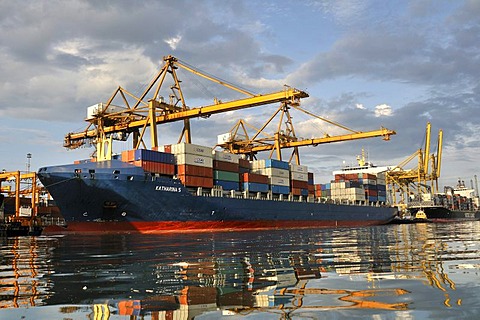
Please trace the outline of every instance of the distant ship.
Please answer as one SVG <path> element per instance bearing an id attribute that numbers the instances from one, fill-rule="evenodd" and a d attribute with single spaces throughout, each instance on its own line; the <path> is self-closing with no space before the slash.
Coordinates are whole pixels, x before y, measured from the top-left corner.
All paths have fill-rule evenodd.
<path id="1" fill-rule="evenodd" d="M 409 202 L 408 207 L 409 211 L 414 215 L 420 210 L 424 211 L 428 219 L 433 221 L 452 220 L 450 219 L 463 220 L 480 220 L 479 199 L 476 193 L 475 189 L 466 187 L 464 182 L 459 179 L 456 187 L 445 187 L 444 193 L 432 195 L 428 194 L 422 194 L 418 195 Z"/>

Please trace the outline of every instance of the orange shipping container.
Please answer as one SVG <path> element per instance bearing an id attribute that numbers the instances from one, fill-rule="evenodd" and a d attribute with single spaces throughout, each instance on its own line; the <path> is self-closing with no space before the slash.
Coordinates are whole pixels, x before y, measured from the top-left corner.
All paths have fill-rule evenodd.
<path id="1" fill-rule="evenodd" d="M 172 177 L 175 173 L 175 166 L 172 164 L 162 163 L 143 160 L 137 160 L 132 163 L 136 166 L 141 167 L 146 171 L 161 174 L 168 175 L 172 175 Z"/>
<path id="2" fill-rule="evenodd" d="M 213 179 L 211 178 L 202 177 L 185 175 L 178 175 L 178 177 L 182 182 L 185 186 L 195 187 L 199 187 L 212 188 L 213 186 Z"/>
<path id="3" fill-rule="evenodd" d="M 197 176 L 202 177 L 213 178 L 213 168 L 203 167 L 191 165 L 178 165 L 177 168 L 177 174 L 180 175 L 184 175 Z"/>
<path id="4" fill-rule="evenodd" d="M 308 183 L 307 181 L 291 180 L 291 186 L 292 188 L 307 189 L 308 187 Z"/>
<path id="5" fill-rule="evenodd" d="M 133 162 L 135 160 L 134 157 L 135 150 L 126 150 L 128 151 L 123 151 L 121 154 L 121 158 L 122 162 Z"/>

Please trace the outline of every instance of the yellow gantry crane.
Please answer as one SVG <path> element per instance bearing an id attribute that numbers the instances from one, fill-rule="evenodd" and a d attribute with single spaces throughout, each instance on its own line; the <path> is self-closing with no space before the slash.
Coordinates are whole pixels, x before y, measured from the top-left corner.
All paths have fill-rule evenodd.
<path id="1" fill-rule="evenodd" d="M 286 134 L 279 129 L 274 135 L 273 143 L 269 143 L 265 140 L 257 141 L 258 133 L 246 142 L 234 141 L 227 141 L 223 147 L 233 153 L 253 155 L 260 151 L 271 150 L 277 150 L 277 157 L 281 158 L 280 148 L 293 148 L 299 164 L 298 147 L 303 146 L 381 136 L 386 140 L 396 132 L 383 128 L 377 131 L 365 132 L 355 131 L 337 124 L 345 129 L 350 130 L 348 134 L 336 136 L 325 135 L 324 137 L 311 139 L 296 139 L 288 110 L 292 107 L 307 112 L 299 107 L 301 99 L 309 96 L 306 92 L 286 86 L 282 91 L 265 94 L 255 94 L 200 71 L 170 55 L 163 58 L 164 65 L 148 85 L 139 98 L 119 86 L 107 102 L 90 107 L 86 121 L 89 123 L 86 129 L 80 132 L 66 134 L 63 146 L 72 149 L 91 144 L 96 145 L 97 161 L 108 160 L 112 158 L 112 140 L 126 140 L 132 134 L 133 149 L 146 148 L 144 139 L 149 126 L 151 145 L 152 149 L 158 146 L 157 125 L 177 121 L 183 121 L 183 127 L 178 142 L 191 143 L 190 119 L 202 117 L 206 118 L 215 114 L 275 103 L 280 103 L 280 108 L 275 112 L 286 116 L 288 129 Z M 178 67 L 247 96 L 242 99 L 224 102 L 214 98 L 213 104 L 200 107 L 191 108 L 187 105 L 177 72 Z M 160 95 L 161 88 L 165 85 L 167 75 L 171 76 L 170 92 L 167 103 L 164 97 Z"/>
<path id="2" fill-rule="evenodd" d="M 32 218 L 34 218 L 36 213 L 36 205 L 38 201 L 39 197 L 39 189 L 37 185 L 37 177 L 35 172 L 23 173 L 19 171 L 12 172 L 0 172 L 0 187 L 1 193 L 5 193 L 10 196 L 15 196 L 15 218 L 20 218 L 21 205 L 20 200 L 20 195 L 31 195 L 31 210 Z M 15 186 L 13 192 L 10 188 L 10 186 L 2 187 L 2 183 L 8 181 L 15 181 Z M 21 190 L 21 183 L 26 181 L 30 181 L 30 188 Z"/>
<path id="3" fill-rule="evenodd" d="M 441 162 L 443 142 L 443 131 L 439 129 L 437 144 L 437 154 L 430 154 L 431 124 L 428 121 L 426 128 L 425 141 L 425 145 L 424 149 L 419 149 L 398 165 L 386 173 L 386 179 L 392 195 L 393 203 L 397 203 L 397 194 L 400 196 L 399 203 L 405 204 L 408 196 L 414 194 L 420 195 L 423 194 L 433 194 L 438 192 L 438 179 L 440 175 Z M 415 159 L 417 159 L 417 165 L 410 169 L 406 169 L 406 166 Z"/>
<path id="4" fill-rule="evenodd" d="M 217 145 L 232 153 L 239 154 L 245 154 L 252 160 L 255 158 L 257 153 L 263 151 L 270 151 L 270 159 L 275 151 L 278 160 L 282 160 L 282 155 L 281 150 L 291 148 L 293 149 L 289 162 L 295 158 L 296 164 L 300 164 L 299 152 L 298 148 L 305 146 L 316 146 L 320 144 L 354 140 L 375 137 L 382 137 L 386 141 L 390 140 L 390 136 L 396 134 L 394 131 L 383 128 L 379 130 L 364 132 L 353 130 L 333 121 L 313 114 L 302 108 L 297 104 L 290 104 L 282 103 L 280 106 L 260 129 L 255 128 L 242 119 L 231 129 L 225 140 Z M 296 136 L 291 114 L 290 113 L 290 107 L 315 118 L 340 128 L 348 132 L 342 135 L 330 135 L 325 132 L 323 137 L 319 137 L 307 139 Z M 273 135 L 269 135 L 264 132 L 266 127 L 272 123 L 273 119 L 278 116 L 279 120 L 278 125 Z M 247 127 L 255 129 L 255 133 L 250 138 Z"/>

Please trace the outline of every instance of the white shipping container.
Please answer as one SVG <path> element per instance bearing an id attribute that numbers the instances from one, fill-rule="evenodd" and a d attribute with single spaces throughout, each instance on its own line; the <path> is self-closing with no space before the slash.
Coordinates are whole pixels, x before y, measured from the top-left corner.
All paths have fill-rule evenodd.
<path id="1" fill-rule="evenodd" d="M 350 187 L 350 183 L 349 181 L 345 181 L 343 182 L 332 182 L 331 185 L 331 189 L 343 189 L 348 188 Z"/>
<path id="2" fill-rule="evenodd" d="M 102 103 L 98 103 L 87 108 L 87 120 L 89 120 L 94 119 L 94 118 L 102 113 L 108 114 L 112 113 L 121 112 L 125 110 L 125 108 L 113 105 L 109 105 L 107 109 L 104 113 L 103 110 L 104 109 L 106 105 Z"/>
<path id="3" fill-rule="evenodd" d="M 213 168 L 213 160 L 210 155 L 210 157 L 185 153 L 187 154 L 176 154 L 175 157 L 176 163 L 177 165 L 181 165 L 185 164 L 188 165 L 192 165 L 204 167 Z"/>
<path id="4" fill-rule="evenodd" d="M 289 186 L 290 184 L 290 182 L 288 178 L 285 178 L 273 176 L 268 178 L 271 185 L 285 186 Z"/>
<path id="5" fill-rule="evenodd" d="M 235 154 L 229 153 L 228 152 L 216 151 L 214 149 L 214 159 L 220 161 L 228 162 L 233 163 L 239 163 L 239 160 L 240 156 Z"/>
<path id="6" fill-rule="evenodd" d="M 386 185 L 386 181 L 385 179 L 381 179 L 377 178 L 377 185 Z"/>
<path id="7" fill-rule="evenodd" d="M 292 180 L 303 181 L 308 181 L 308 171 L 307 173 L 295 172 L 291 172 L 291 178 Z"/>
<path id="8" fill-rule="evenodd" d="M 377 181 L 373 179 L 364 179 L 363 182 L 364 186 L 366 184 L 372 185 L 376 185 L 377 183 Z"/>
<path id="9" fill-rule="evenodd" d="M 220 134 L 222 135 L 217 135 L 217 144 L 223 144 L 227 142 L 230 142 L 232 138 L 232 133 L 228 132 L 230 133 Z"/>
<path id="10" fill-rule="evenodd" d="M 290 171 L 293 172 L 303 173 L 308 174 L 308 167 L 304 165 L 290 164 Z M 308 176 L 306 177 L 308 178 Z M 306 180 L 308 181 L 308 179 Z"/>
<path id="11" fill-rule="evenodd" d="M 380 179 L 381 179 L 385 180 L 386 178 L 386 174 L 382 172 L 383 173 L 377 173 L 377 180 Z"/>
<path id="12" fill-rule="evenodd" d="M 213 149 L 209 147 L 199 145 L 183 143 L 178 143 L 180 144 L 173 144 L 171 147 L 171 152 L 174 154 L 190 154 L 203 156 L 213 158 L 213 157 L 212 153 Z"/>
<path id="13" fill-rule="evenodd" d="M 276 168 L 258 168 L 251 171 L 254 173 L 256 173 L 264 175 L 271 177 L 280 177 L 288 179 L 290 175 L 289 170 Z"/>

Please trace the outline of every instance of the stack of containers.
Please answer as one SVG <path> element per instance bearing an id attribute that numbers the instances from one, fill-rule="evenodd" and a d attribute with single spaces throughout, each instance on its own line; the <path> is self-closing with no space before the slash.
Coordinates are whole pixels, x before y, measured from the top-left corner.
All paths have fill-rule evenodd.
<path id="1" fill-rule="evenodd" d="M 377 176 L 377 189 L 378 201 L 381 202 L 386 202 L 386 177 L 385 173 L 378 173 Z"/>
<path id="2" fill-rule="evenodd" d="M 308 195 L 311 196 L 315 196 L 315 192 L 314 177 L 314 173 L 312 172 L 308 172 Z"/>
<path id="3" fill-rule="evenodd" d="M 362 185 L 357 181 L 342 181 L 338 182 L 331 182 L 331 199 L 337 199 L 344 200 L 344 199 L 352 201 L 365 201 L 365 191 Z"/>
<path id="4" fill-rule="evenodd" d="M 290 164 L 290 181 L 291 191 L 292 195 L 297 196 L 308 196 L 308 167 L 306 166 L 294 164 Z"/>
<path id="5" fill-rule="evenodd" d="M 239 156 L 234 154 L 225 152 L 217 151 L 213 151 L 214 158 L 213 163 L 213 171 L 214 185 L 222 186 L 223 190 L 232 190 L 239 191 Z"/>
<path id="6" fill-rule="evenodd" d="M 290 192 L 290 178 L 289 163 L 283 161 L 272 159 L 267 159 L 265 160 L 257 160 L 252 162 L 252 172 L 267 176 L 269 180 L 270 191 L 274 194 L 283 194 L 288 195 Z"/>
<path id="7" fill-rule="evenodd" d="M 177 168 L 177 176 L 185 186 L 194 187 L 198 187 L 213 188 L 213 165 L 212 148 L 198 145 L 183 143 L 178 144 L 171 145 L 171 150 L 175 157 Z"/>
<path id="8" fill-rule="evenodd" d="M 377 178 L 375 174 L 363 173 L 361 183 L 362 181 L 365 191 L 365 198 L 370 202 L 377 202 L 378 200 L 377 183 Z"/>
<path id="9" fill-rule="evenodd" d="M 316 184 L 314 185 L 315 191 L 315 197 L 322 198 L 330 198 L 331 196 L 331 183 L 326 183 L 328 184 Z"/>
<path id="10" fill-rule="evenodd" d="M 253 192 L 258 192 L 267 193 L 269 190 L 269 177 L 265 175 L 254 173 L 244 172 L 246 173 L 241 174 L 241 181 L 242 191 Z"/>
<path id="11" fill-rule="evenodd" d="M 145 171 L 164 175 L 173 176 L 175 173 L 175 161 L 174 156 L 170 153 L 144 149 L 139 149 L 135 150 L 131 150 L 123 151 L 121 156 L 123 162 L 127 162 L 139 167 L 142 167 Z"/>
<path id="12" fill-rule="evenodd" d="M 251 166 L 250 161 L 242 158 L 239 158 L 239 172 L 240 174 L 249 173 L 251 169 Z"/>

